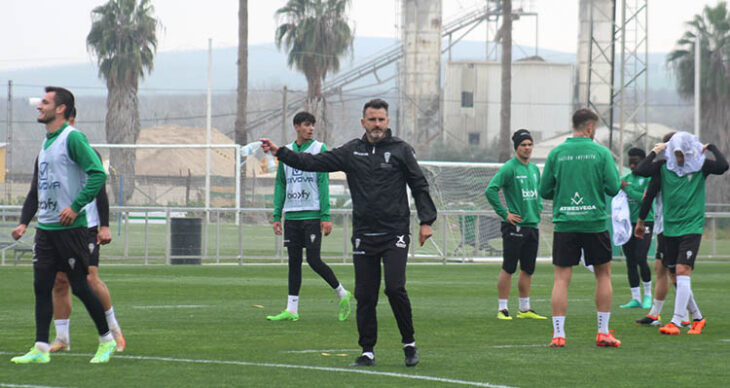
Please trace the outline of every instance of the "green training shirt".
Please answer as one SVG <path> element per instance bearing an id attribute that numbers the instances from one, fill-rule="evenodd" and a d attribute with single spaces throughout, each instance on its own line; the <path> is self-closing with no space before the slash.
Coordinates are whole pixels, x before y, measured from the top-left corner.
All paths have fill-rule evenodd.
<path id="1" fill-rule="evenodd" d="M 651 180 L 651 178 L 642 177 L 630 172 L 621 179 L 625 181 L 629 184 L 624 189 L 627 195 L 630 212 L 630 220 L 632 224 L 636 223 L 637 221 L 640 210 L 643 197 L 646 190 Z M 646 222 L 654 222 L 654 212 L 653 205 L 645 220 Z"/>
<path id="2" fill-rule="evenodd" d="M 520 215 L 522 221 L 516 224 L 522 227 L 537 228 L 542 210 L 542 201 L 538 194 L 538 190 L 540 183 L 540 173 L 538 168 L 535 164 L 530 162 L 526 165 L 520 161 L 517 157 L 513 157 L 502 166 L 491 180 L 485 192 L 486 198 L 505 223 L 508 212 Z M 499 196 L 499 189 L 503 191 L 507 209 L 502 206 Z"/>
<path id="3" fill-rule="evenodd" d="M 553 221 L 556 232 L 572 232 L 595 233 L 607 231 L 607 217 L 605 195 L 615 196 L 621 187 L 618 172 L 608 149 L 596 143 L 592 139 L 585 137 L 572 137 L 553 149 L 549 154 L 544 168 L 540 186 L 540 195 L 545 199 L 553 200 Z"/>
<path id="4" fill-rule="evenodd" d="M 306 210 L 286 213 L 286 219 L 293 220 L 304 220 L 319 219 L 322 221 L 330 221 L 329 186 L 329 173 L 325 172 L 317 172 L 317 185 L 318 189 L 320 210 Z M 274 197 L 274 207 L 273 218 L 274 222 L 280 222 L 282 218 L 282 211 L 286 197 L 286 175 L 284 169 L 284 164 L 280 162 L 278 166 L 275 182 Z M 293 142 L 293 150 L 296 152 L 301 152 L 307 149 L 313 143 L 313 139 L 304 143 L 300 146 Z M 327 151 L 326 146 L 322 143 L 321 152 Z"/>
<path id="5" fill-rule="evenodd" d="M 702 170 L 680 177 L 668 169 L 665 163 L 661 168 L 661 189 L 664 225 L 664 236 L 674 237 L 692 234 L 703 234 L 705 222 L 705 187 L 706 177 Z"/>

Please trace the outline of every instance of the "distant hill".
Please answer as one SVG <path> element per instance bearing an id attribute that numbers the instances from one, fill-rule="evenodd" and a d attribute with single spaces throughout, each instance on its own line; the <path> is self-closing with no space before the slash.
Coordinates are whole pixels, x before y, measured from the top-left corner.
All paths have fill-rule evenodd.
<path id="1" fill-rule="evenodd" d="M 141 93 L 197 94 L 204 93 L 207 89 L 207 50 L 191 50 L 189 51 L 163 52 L 156 54 L 153 73 L 140 84 Z M 94 63 L 77 64 L 6 71 L 0 71 L 0 81 L 14 80 L 14 94 L 19 97 L 38 96 L 40 87 L 51 84 L 68 86 L 78 95 L 105 95 L 106 86 L 97 76 L 98 70 Z M 306 90 L 306 81 L 302 74 L 287 67 L 285 54 L 279 51 L 273 43 L 249 46 L 249 84 L 251 89 L 278 89 L 286 85 L 291 89 Z M 236 87 L 236 67 L 237 51 L 236 47 L 214 49 L 213 54 L 213 88 L 215 92 L 234 91 Z M 361 37 L 355 39 L 353 57 L 342 60 L 341 71 L 345 71 L 359 64 L 372 59 L 397 43 L 394 39 Z M 666 53 L 654 53 L 649 56 L 651 89 L 674 89 L 674 82 L 668 74 L 664 64 Z M 454 60 L 484 58 L 485 48 L 483 42 L 465 41 L 453 46 L 451 55 Z M 575 54 L 541 49 L 538 54 L 547 61 L 576 63 Z M 515 60 L 534 55 L 534 47 L 515 46 L 513 53 Z M 382 80 L 394 74 L 394 65 L 378 74 Z M 353 87 L 370 85 L 375 81 L 371 78 L 349 86 Z"/>

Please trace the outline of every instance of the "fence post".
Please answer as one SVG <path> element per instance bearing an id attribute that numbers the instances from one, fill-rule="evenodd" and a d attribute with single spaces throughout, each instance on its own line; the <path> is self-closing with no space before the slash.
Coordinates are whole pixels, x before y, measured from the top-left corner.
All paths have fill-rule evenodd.
<path id="1" fill-rule="evenodd" d="M 149 228 L 149 212 L 145 210 L 145 239 L 144 237 L 145 246 L 144 250 L 145 252 L 144 257 L 144 261 L 145 265 L 149 264 L 148 261 L 149 246 L 148 243 L 149 237 L 148 239 L 149 233 L 148 234 Z"/>
<path id="2" fill-rule="evenodd" d="M 443 220 L 441 221 L 442 225 L 443 245 L 443 264 L 447 264 L 448 249 L 447 245 L 448 239 L 448 224 L 446 218 L 449 215 L 444 214 Z"/>
<path id="3" fill-rule="evenodd" d="M 239 247 L 238 254 L 238 259 L 239 265 L 243 265 L 243 232 L 244 222 L 239 222 L 238 225 L 238 243 Z M 238 207 L 236 211 L 239 216 L 239 221 L 244 221 L 240 219 L 241 213 L 241 209 L 239 208 Z"/>
<path id="4" fill-rule="evenodd" d="M 124 256 L 125 258 L 129 257 L 129 238 L 128 234 L 129 216 L 129 212 L 125 212 L 124 217 L 124 240 L 123 238 L 124 244 Z"/>
<path id="5" fill-rule="evenodd" d="M 166 211 L 166 225 L 165 232 L 166 230 L 165 237 L 165 263 L 169 266 L 171 263 L 171 256 L 170 258 L 171 252 L 170 242 L 171 226 L 171 216 L 169 207 Z"/>
<path id="6" fill-rule="evenodd" d="M 220 225 L 221 218 L 221 212 L 217 210 L 216 215 L 217 213 L 216 226 L 216 263 L 220 263 L 220 246 L 221 224 Z"/>

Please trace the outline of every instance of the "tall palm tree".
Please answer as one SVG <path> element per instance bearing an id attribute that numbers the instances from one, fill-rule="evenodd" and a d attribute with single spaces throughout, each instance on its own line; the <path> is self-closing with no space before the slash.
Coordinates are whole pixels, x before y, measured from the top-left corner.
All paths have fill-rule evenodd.
<path id="1" fill-rule="evenodd" d="M 307 103 L 308 109 L 322 121 L 323 107 L 322 82 L 326 79 L 327 74 L 337 72 L 340 67 L 340 57 L 351 52 L 354 33 L 348 24 L 346 12 L 351 0 L 288 0 L 287 4 L 276 11 L 276 15 L 284 21 L 276 28 L 275 37 L 278 49 L 284 47 L 288 52 L 288 65 L 304 73 L 308 86 Z M 324 131 L 322 139 L 327 140 L 328 134 Z"/>
<path id="2" fill-rule="evenodd" d="M 511 0 L 502 0 L 501 4 L 502 8 L 502 16 L 503 20 L 500 32 L 502 47 L 501 69 L 500 122 L 499 149 L 499 162 L 505 162 L 510 159 L 511 155 L 510 141 L 511 121 L 511 88 L 512 42 L 512 4 Z"/>
<path id="3" fill-rule="evenodd" d="M 702 12 L 686 24 L 689 28 L 677 42 L 678 48 L 668 54 L 667 61 L 677 80 L 677 90 L 681 97 L 690 100 L 694 98 L 695 43 L 698 38 L 700 42 L 700 56 L 701 124 L 702 128 L 701 135 L 703 142 L 715 143 L 726 155 L 730 149 L 730 64 L 727 60 L 730 56 L 730 14 L 727 7 L 727 3 L 723 1 L 718 3 L 715 7 L 705 6 Z M 724 190 L 708 190 L 711 200 L 723 200 L 730 199 L 730 193 Z M 725 188 L 730 182 L 730 177 L 726 173 L 722 179 L 713 179 L 710 184 L 722 184 Z"/>
<path id="4" fill-rule="evenodd" d="M 92 26 L 87 38 L 87 49 L 98 58 L 99 77 L 106 81 L 108 91 L 107 98 L 107 111 L 105 126 L 107 143 L 132 144 L 136 143 L 140 130 L 140 122 L 137 97 L 139 80 L 153 70 L 153 61 L 157 45 L 156 31 L 160 24 L 153 15 L 154 9 L 150 0 L 110 0 L 105 4 L 92 9 Z M 122 194 L 121 201 L 126 201 L 133 195 L 135 184 L 135 168 L 136 154 L 133 149 L 112 149 L 110 155 L 110 163 L 116 171 L 112 176 L 112 184 L 116 187 L 122 183 Z M 119 190 L 113 190 L 116 197 Z"/>
<path id="5" fill-rule="evenodd" d="M 238 46 L 237 75 L 237 94 L 235 128 L 235 144 L 244 145 L 248 143 L 247 120 L 248 63 L 248 0 L 239 0 L 238 27 L 238 35 L 239 39 Z M 240 184 L 241 193 L 245 193 L 245 179 L 241 179 Z M 245 178 L 246 169 L 242 169 L 243 178 Z"/>

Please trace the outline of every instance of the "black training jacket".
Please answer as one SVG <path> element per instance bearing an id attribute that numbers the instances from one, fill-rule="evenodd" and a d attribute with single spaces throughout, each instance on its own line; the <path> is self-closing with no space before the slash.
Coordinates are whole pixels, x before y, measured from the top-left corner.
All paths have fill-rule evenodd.
<path id="1" fill-rule="evenodd" d="M 417 212 L 420 223 L 430 225 L 436 220 L 437 212 L 429 193 L 429 185 L 417 163 L 414 150 L 408 143 L 392 135 L 389 128 L 385 133 L 386 138 L 376 143 L 370 143 L 365 136 L 359 139 L 354 139 L 340 147 L 314 155 L 301 152 L 294 152 L 285 147 L 280 147 L 276 155 L 282 163 L 301 170 L 326 172 L 341 171 L 346 173 L 353 204 L 353 236 L 389 234 L 409 234 L 410 211 L 407 197 L 406 184 L 409 186 L 416 203 Z"/>

